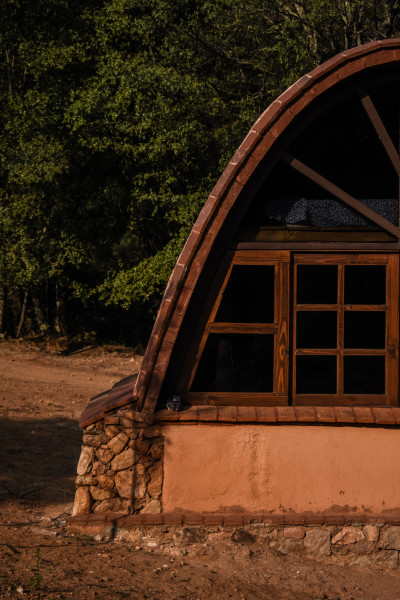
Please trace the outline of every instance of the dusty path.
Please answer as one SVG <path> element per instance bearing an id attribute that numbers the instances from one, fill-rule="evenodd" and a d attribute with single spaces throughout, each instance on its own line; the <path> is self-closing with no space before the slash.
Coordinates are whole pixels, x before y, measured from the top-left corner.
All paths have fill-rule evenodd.
<path id="1" fill-rule="evenodd" d="M 129 349 L 94 348 L 69 356 L 58 356 L 26 344 L 0 340 L 0 600 L 15 598 L 71 599 L 75 600 L 127 598 L 157 600 L 177 599 L 298 600 L 400 600 L 400 571 L 369 570 L 358 567 L 344 568 L 324 562 L 279 555 L 246 540 L 202 543 L 180 542 L 179 546 L 162 544 L 162 530 L 157 540 L 142 540 L 140 545 L 99 542 L 65 535 L 65 520 L 72 507 L 75 471 L 81 443 L 81 433 L 75 421 L 90 397 L 110 387 L 115 381 L 137 371 L 140 361 Z"/>

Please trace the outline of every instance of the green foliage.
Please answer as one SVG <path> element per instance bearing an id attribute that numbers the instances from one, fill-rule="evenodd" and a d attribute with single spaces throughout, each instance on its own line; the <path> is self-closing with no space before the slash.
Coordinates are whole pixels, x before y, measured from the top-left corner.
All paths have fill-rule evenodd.
<path id="1" fill-rule="evenodd" d="M 367 41 L 398 35 L 400 8 L 399 0 L 255 0 L 251 5 L 241 0 L 202 0 L 194 4 L 181 0 L 88 0 L 83 3 L 76 0 L 0 0 L 0 269 L 0 288 L 5 289 L 9 306 L 26 290 L 32 291 L 31 311 L 42 312 L 50 327 L 62 321 L 59 311 L 63 302 L 74 309 L 66 313 L 69 329 L 94 328 L 94 310 L 108 332 L 116 332 L 115 319 L 124 323 L 127 317 L 144 338 L 176 259 L 203 202 L 252 123 L 279 93 L 314 66 L 344 49 Z"/>
<path id="2" fill-rule="evenodd" d="M 33 589 L 38 590 L 42 588 L 45 579 L 50 570 L 50 565 L 44 567 L 40 549 L 38 546 L 35 551 L 35 566 L 33 569 L 33 574 L 27 582 L 27 585 Z"/>

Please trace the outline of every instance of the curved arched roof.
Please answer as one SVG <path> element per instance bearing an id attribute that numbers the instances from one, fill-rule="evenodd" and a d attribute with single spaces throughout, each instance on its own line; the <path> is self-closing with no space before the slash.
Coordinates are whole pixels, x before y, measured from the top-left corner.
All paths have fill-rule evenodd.
<path id="1" fill-rule="evenodd" d="M 134 396 L 138 401 L 138 410 L 148 413 L 154 412 L 170 359 L 184 316 L 203 266 L 216 241 L 216 237 L 229 213 L 258 166 L 271 150 L 279 137 L 299 114 L 326 91 L 349 78 L 365 70 L 400 62 L 400 39 L 371 42 L 339 54 L 301 78 L 276 99 L 256 121 L 217 182 L 202 210 L 188 238 L 169 280 L 147 348 L 139 375 L 135 385 Z"/>

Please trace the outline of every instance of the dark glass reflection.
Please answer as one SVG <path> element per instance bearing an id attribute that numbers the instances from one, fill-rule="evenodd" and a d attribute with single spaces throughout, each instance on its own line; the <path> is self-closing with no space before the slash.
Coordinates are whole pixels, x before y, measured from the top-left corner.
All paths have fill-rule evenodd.
<path id="1" fill-rule="evenodd" d="M 325 311 L 299 311 L 297 314 L 297 348 L 307 349 L 324 348 L 337 348 L 337 313 Z"/>
<path id="2" fill-rule="evenodd" d="M 234 265 L 223 295 L 215 320 L 219 322 L 252 323 L 274 323 L 274 266 L 264 265 Z"/>
<path id="3" fill-rule="evenodd" d="M 335 265 L 297 265 L 297 304 L 337 304 L 338 267 Z"/>
<path id="4" fill-rule="evenodd" d="M 298 356 L 296 359 L 296 394 L 335 394 L 336 390 L 337 356 Z"/>
<path id="5" fill-rule="evenodd" d="M 344 394 L 385 394 L 385 356 L 344 356 Z"/>
<path id="6" fill-rule="evenodd" d="M 344 348 L 351 348 L 355 349 L 359 348 L 368 349 L 381 349 L 385 348 L 385 312 L 359 311 L 355 312 L 345 312 L 344 317 Z"/>
<path id="7" fill-rule="evenodd" d="M 385 265 L 345 265 L 344 296 L 344 304 L 386 304 L 386 269 Z"/>
<path id="8" fill-rule="evenodd" d="M 273 392 L 274 335 L 266 334 L 254 335 L 244 334 L 209 334 L 191 389 L 196 392 Z"/>

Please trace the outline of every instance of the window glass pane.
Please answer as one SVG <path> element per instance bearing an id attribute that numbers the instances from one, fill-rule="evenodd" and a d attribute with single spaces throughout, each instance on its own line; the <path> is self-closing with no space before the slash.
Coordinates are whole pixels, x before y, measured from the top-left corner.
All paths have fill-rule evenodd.
<path id="1" fill-rule="evenodd" d="M 216 316 L 215 321 L 220 322 L 251 323 L 274 323 L 274 266 L 266 265 L 234 265 L 226 287 Z"/>
<path id="2" fill-rule="evenodd" d="M 386 267 L 383 265 L 345 265 L 344 298 L 345 304 L 386 304 Z"/>
<path id="3" fill-rule="evenodd" d="M 385 312 L 359 311 L 358 312 L 345 312 L 344 317 L 344 348 L 350 348 L 381 349 L 385 348 L 385 339 L 386 335 L 385 326 Z"/>
<path id="4" fill-rule="evenodd" d="M 297 314 L 297 348 L 309 349 L 318 348 L 337 348 L 337 313 L 324 311 L 299 311 Z"/>
<path id="5" fill-rule="evenodd" d="M 297 304 L 337 304 L 338 267 L 335 265 L 297 265 Z"/>
<path id="6" fill-rule="evenodd" d="M 336 394 L 336 382 L 337 360 L 336 356 L 296 356 L 296 394 Z"/>
<path id="7" fill-rule="evenodd" d="M 246 334 L 209 334 L 192 386 L 191 391 L 200 392 L 273 392 L 274 336 L 269 334 L 252 335 Z"/>
<path id="8" fill-rule="evenodd" d="M 385 356 L 344 356 L 344 394 L 385 394 Z"/>

